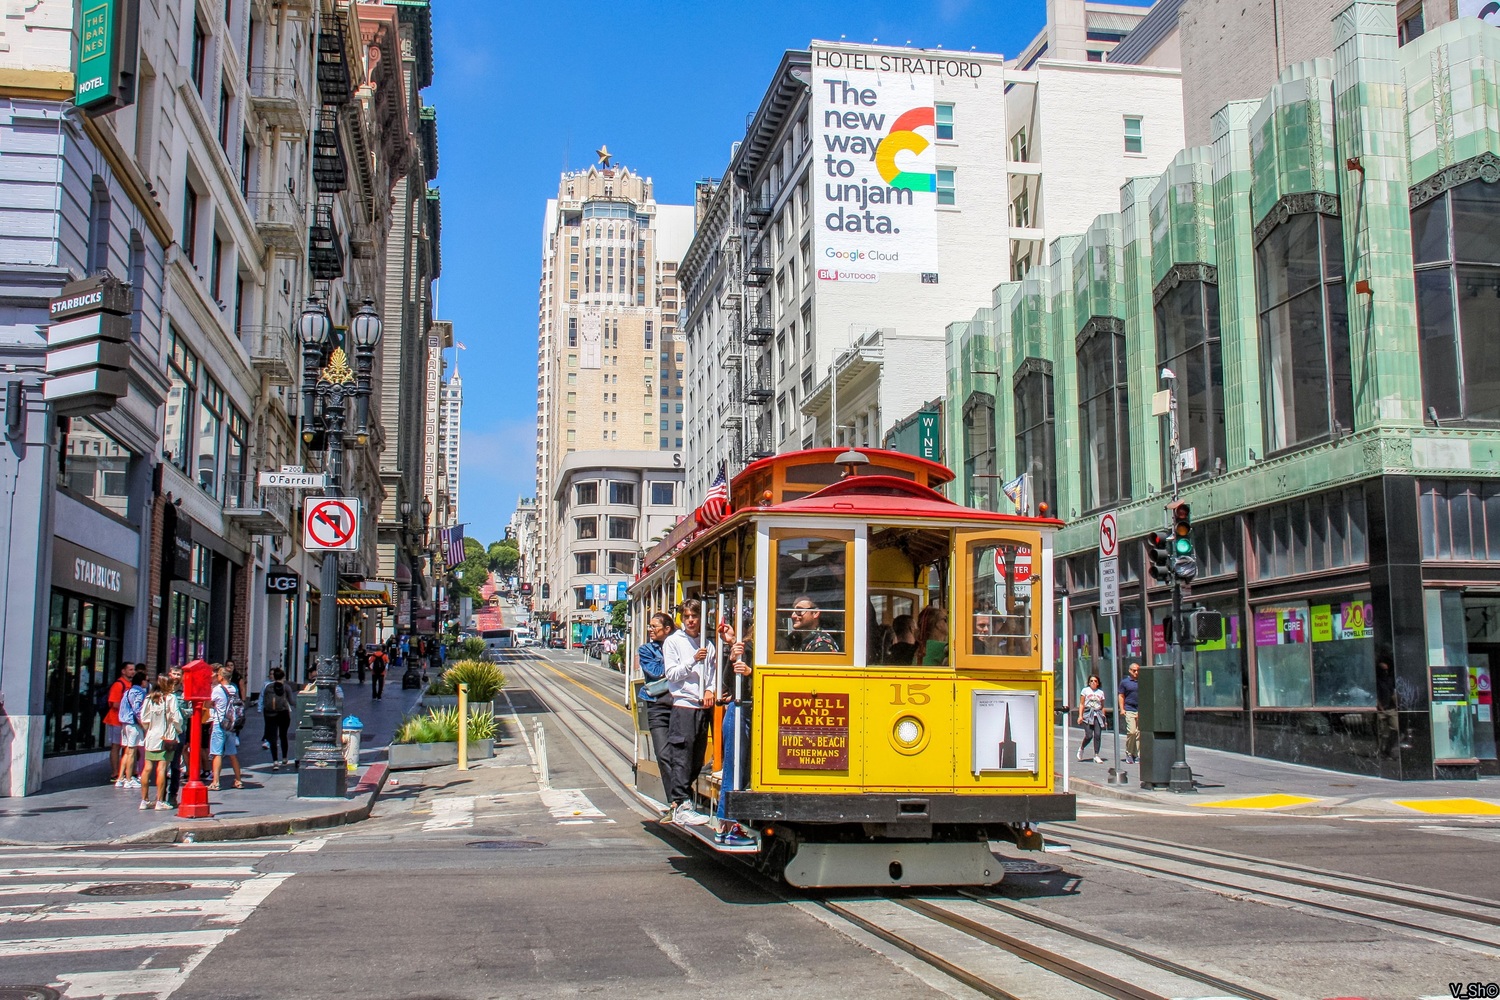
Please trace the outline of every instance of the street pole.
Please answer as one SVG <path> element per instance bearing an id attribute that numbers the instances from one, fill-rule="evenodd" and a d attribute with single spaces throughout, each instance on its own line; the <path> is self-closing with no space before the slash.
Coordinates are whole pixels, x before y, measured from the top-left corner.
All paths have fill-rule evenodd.
<path id="1" fill-rule="evenodd" d="M 1070 616 L 1070 597 L 1066 589 L 1057 594 L 1061 599 L 1062 637 L 1063 641 L 1062 686 L 1063 723 L 1062 769 L 1062 791 L 1067 794 L 1070 790 L 1070 751 L 1067 734 L 1070 730 L 1072 671 L 1072 644 Z"/>
<path id="2" fill-rule="evenodd" d="M 1169 788 L 1175 792 L 1194 792 L 1193 774 L 1185 759 L 1185 688 L 1184 667 L 1181 643 L 1182 601 L 1182 580 L 1173 579 L 1171 603 L 1172 640 L 1170 646 L 1174 683 L 1174 701 L 1176 734 L 1174 760 L 1170 771 Z M 1161 376 L 1169 383 L 1170 399 L 1169 411 L 1170 457 L 1172 480 L 1172 497 L 1174 502 L 1180 500 L 1180 485 L 1181 463 L 1178 412 L 1178 382 L 1170 369 L 1162 368 Z"/>

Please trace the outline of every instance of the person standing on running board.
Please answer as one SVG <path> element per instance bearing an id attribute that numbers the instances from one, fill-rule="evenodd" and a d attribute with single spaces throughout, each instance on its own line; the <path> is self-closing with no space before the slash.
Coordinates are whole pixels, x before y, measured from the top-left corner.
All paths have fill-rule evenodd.
<path id="1" fill-rule="evenodd" d="M 690 598 L 682 604 L 682 627 L 663 642 L 663 657 L 672 707 L 668 738 L 668 772 L 671 778 L 667 791 L 675 822 L 684 825 L 705 825 L 710 818 L 693 807 L 692 785 L 701 767 L 706 746 L 708 719 L 715 702 L 718 660 L 714 643 L 702 639 L 701 602 Z"/>

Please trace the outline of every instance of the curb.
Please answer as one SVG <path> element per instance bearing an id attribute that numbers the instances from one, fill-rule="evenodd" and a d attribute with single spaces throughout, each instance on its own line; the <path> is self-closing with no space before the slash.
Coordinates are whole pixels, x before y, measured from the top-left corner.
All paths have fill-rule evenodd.
<path id="1" fill-rule="evenodd" d="M 1340 800 L 1249 811 L 1261 814 L 1269 813 L 1313 817 L 1357 814 L 1357 815 L 1419 819 L 1423 815 L 1417 811 L 1364 805 L 1362 800 Z M 1175 793 L 1167 789 L 1147 790 L 1136 787 L 1126 788 L 1070 776 L 1070 784 L 1075 792 L 1082 791 L 1104 798 L 1161 805 L 1166 803 L 1179 802 L 1186 804 L 1195 804 L 1193 800 L 1186 797 L 1188 793 Z M 1238 797 L 1246 797 L 1261 793 L 1250 792 Z"/>

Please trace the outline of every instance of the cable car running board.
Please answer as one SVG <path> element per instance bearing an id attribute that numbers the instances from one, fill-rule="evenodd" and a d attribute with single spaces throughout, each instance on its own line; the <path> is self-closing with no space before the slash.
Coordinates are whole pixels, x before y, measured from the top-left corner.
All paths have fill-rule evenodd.
<path id="1" fill-rule="evenodd" d="M 839 843 L 803 843 L 785 866 L 784 877 L 789 884 L 802 888 L 857 887 L 975 886 L 999 884 L 1005 873 L 1002 860 L 994 855 L 986 843 L 933 843 L 913 842 Z"/>

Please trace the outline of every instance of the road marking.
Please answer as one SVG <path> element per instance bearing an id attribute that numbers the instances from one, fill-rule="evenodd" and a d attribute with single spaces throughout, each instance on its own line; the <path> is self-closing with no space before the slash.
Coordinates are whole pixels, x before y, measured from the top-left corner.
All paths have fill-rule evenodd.
<path id="1" fill-rule="evenodd" d="M 474 823 L 474 815 L 476 798 L 472 796 L 459 796 L 455 797 L 435 799 L 432 804 L 433 817 L 423 824 L 422 829 L 428 832 L 472 827 Z"/>
<path id="2" fill-rule="evenodd" d="M 545 660 L 529 661 L 539 663 L 549 671 L 566 681 L 613 708 L 622 711 L 626 710 L 626 706 L 602 695 L 593 689 L 572 677 L 554 668 Z"/>
<path id="3" fill-rule="evenodd" d="M 1500 815 L 1500 805 L 1493 802 L 1474 798 L 1443 798 L 1432 799 L 1391 800 L 1393 804 L 1419 812 L 1437 815 Z"/>
<path id="4" fill-rule="evenodd" d="M 1284 794 L 1270 794 L 1207 802 L 1196 804 L 1201 808 L 1236 808 L 1258 810 L 1267 810 L 1302 805 L 1319 801 L 1319 798 Z"/>
<path id="5" fill-rule="evenodd" d="M 642 929 L 667 959 L 685 975 L 689 983 L 695 983 L 699 981 L 695 972 L 686 960 L 681 950 L 674 944 L 666 939 L 653 928 L 642 925 Z"/>

